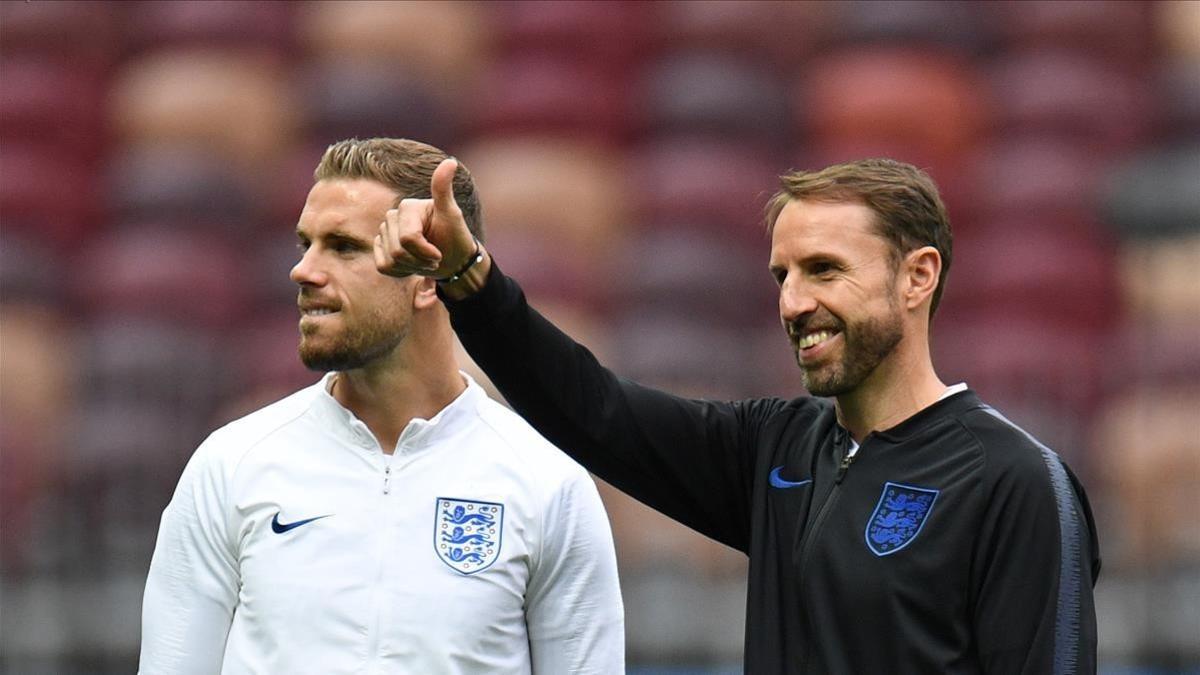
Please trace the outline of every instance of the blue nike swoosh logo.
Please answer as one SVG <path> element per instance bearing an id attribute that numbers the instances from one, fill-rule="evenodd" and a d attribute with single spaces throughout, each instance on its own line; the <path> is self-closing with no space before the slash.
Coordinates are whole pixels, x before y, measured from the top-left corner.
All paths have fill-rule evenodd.
<path id="1" fill-rule="evenodd" d="M 332 514 L 314 517 L 285 524 L 279 521 L 279 514 L 277 511 L 271 523 L 272 531 L 278 534 L 284 533 L 301 526 L 320 519 L 327 517 Z"/>
<path id="2" fill-rule="evenodd" d="M 772 487 L 784 489 L 798 487 L 811 483 L 812 479 L 807 479 L 799 481 L 790 481 L 782 478 L 780 474 L 784 466 L 780 465 L 772 469 L 769 475 L 769 482 Z"/>

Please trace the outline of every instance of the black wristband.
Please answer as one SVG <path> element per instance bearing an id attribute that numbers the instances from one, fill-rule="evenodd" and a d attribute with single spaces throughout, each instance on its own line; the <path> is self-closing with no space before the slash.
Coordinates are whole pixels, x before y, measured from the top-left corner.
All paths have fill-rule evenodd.
<path id="1" fill-rule="evenodd" d="M 475 246 L 475 251 L 458 271 L 448 277 L 434 280 L 440 284 L 448 284 L 453 283 L 461 279 L 473 266 L 482 261 L 483 257 L 480 243 L 477 237 L 473 237 Z"/>

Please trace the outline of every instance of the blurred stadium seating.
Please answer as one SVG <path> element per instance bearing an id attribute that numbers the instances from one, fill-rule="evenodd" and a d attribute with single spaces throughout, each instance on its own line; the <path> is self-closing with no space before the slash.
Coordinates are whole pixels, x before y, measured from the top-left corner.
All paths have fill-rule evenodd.
<path id="1" fill-rule="evenodd" d="M 761 211 L 781 172 L 866 155 L 886 154 L 927 167 L 943 190 L 956 228 L 956 256 L 935 330 L 935 359 L 945 380 L 966 381 L 1069 459 L 1087 483 L 1100 524 L 1105 566 L 1098 592 L 1102 673 L 1200 672 L 1200 438 L 1195 421 L 1200 402 L 1200 10 L 1198 2 L 603 2 L 505 2 L 0 2 L 0 316 L 0 673 L 117 673 L 135 669 L 141 589 L 159 518 L 187 456 L 210 429 L 315 379 L 295 358 L 293 225 L 322 148 L 345 136 L 405 135 L 441 145 L 470 165 L 482 189 L 490 249 L 542 309 L 626 376 L 695 396 L 725 398 L 802 393 L 775 315 Z M 737 673 L 742 643 L 745 560 L 602 485 L 616 536 L 628 617 L 630 673 Z"/>

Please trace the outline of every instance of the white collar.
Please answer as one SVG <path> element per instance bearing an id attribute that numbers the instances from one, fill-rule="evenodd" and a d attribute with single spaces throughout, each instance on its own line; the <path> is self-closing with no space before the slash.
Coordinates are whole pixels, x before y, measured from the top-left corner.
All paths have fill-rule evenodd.
<path id="1" fill-rule="evenodd" d="M 433 440 L 454 432 L 460 424 L 476 414 L 479 402 L 487 397 L 483 389 L 465 372 L 459 371 L 466 384 L 465 390 L 430 419 L 414 418 L 408 423 L 398 439 L 396 454 L 408 454 L 429 447 Z M 343 406 L 332 396 L 331 391 L 337 372 L 331 372 L 326 374 L 318 384 L 318 390 L 314 404 L 325 419 L 331 422 L 329 430 L 358 446 L 376 452 L 379 445 L 368 427 L 349 410 Z"/>
<path id="2" fill-rule="evenodd" d="M 968 386 L 965 382 L 959 382 L 957 384 L 947 387 L 938 400 L 942 400 L 961 392 L 967 390 Z"/>

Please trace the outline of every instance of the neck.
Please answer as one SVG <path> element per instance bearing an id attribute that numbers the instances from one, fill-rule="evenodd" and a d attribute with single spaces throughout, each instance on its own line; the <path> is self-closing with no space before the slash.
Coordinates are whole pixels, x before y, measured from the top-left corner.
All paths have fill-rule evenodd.
<path id="1" fill-rule="evenodd" d="M 836 398 L 836 409 L 839 423 L 860 443 L 870 432 L 885 430 L 897 425 L 938 400 L 947 388 L 933 369 L 927 342 L 912 339 L 913 344 L 905 346 L 909 340 L 903 340 L 894 354 L 878 366 L 865 381 L 853 390 Z"/>
<path id="2" fill-rule="evenodd" d="M 369 428 L 385 453 L 392 454 L 405 427 L 415 418 L 431 419 L 465 390 L 466 384 L 458 369 L 451 346 L 453 342 L 448 324 L 441 331 L 439 326 L 421 328 L 414 323 L 411 332 L 392 353 L 362 368 L 337 372 L 331 394 L 340 404 L 349 410 Z"/>

